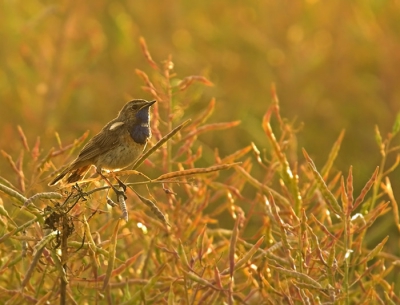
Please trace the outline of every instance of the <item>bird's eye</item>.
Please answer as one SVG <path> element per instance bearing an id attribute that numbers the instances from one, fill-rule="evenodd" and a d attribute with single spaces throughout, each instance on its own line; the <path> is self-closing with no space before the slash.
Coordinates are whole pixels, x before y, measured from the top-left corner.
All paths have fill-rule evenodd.
<path id="1" fill-rule="evenodd" d="M 132 105 L 131 108 L 133 110 L 137 110 L 138 109 L 138 105 Z"/>

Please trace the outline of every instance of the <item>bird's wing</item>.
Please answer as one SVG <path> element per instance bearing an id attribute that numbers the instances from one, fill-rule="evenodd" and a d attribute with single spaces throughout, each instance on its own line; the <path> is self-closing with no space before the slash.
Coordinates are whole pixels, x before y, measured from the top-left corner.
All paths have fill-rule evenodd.
<path id="1" fill-rule="evenodd" d="M 111 122 L 105 126 L 101 132 L 96 135 L 87 143 L 79 154 L 75 162 L 75 163 L 79 162 L 83 162 L 93 158 L 110 150 L 116 147 L 118 144 L 121 132 L 121 126 L 125 124 L 121 122 Z"/>

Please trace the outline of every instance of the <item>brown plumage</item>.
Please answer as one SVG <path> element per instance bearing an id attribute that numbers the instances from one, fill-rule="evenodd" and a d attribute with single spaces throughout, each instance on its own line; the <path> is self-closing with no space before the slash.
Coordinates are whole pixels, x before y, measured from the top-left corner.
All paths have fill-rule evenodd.
<path id="1" fill-rule="evenodd" d="M 92 165 L 96 166 L 96 171 L 101 174 L 102 169 L 113 171 L 122 169 L 132 164 L 142 153 L 151 134 L 149 109 L 156 101 L 149 101 L 137 99 L 127 103 L 119 113 L 117 117 L 105 125 L 102 130 L 89 141 L 83 148 L 76 159 L 53 180 L 48 185 L 55 185 L 65 177 L 66 183 L 72 183 L 81 180 Z"/>

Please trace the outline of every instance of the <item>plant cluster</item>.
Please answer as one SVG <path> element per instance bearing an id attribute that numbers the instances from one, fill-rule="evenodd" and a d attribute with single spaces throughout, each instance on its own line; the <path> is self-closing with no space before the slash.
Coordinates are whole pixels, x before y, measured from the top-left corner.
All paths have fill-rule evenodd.
<path id="1" fill-rule="evenodd" d="M 400 259 L 384 249 L 389 235 L 371 248 L 364 242 L 369 229 L 376 219 L 392 210 L 396 224 L 400 228 L 398 211 L 388 175 L 398 166 L 398 158 L 392 166 L 387 166 L 387 156 L 400 150 L 391 144 L 400 127 L 399 118 L 386 140 L 376 133 L 382 156 L 382 163 L 366 182 L 360 194 L 353 195 L 353 176 L 351 166 L 346 175 L 334 169 L 334 162 L 339 152 L 344 132 L 337 139 L 324 166 L 319 170 L 304 148 L 299 162 L 296 158 L 296 134 L 298 129 L 295 124 L 281 117 L 277 95 L 272 86 L 272 102 L 261 122 L 267 140 L 259 145 L 253 143 L 227 156 L 221 156 L 200 139 L 202 134 L 214 132 L 223 138 L 223 130 L 236 127 L 241 122 L 209 123 L 217 101 L 211 100 L 201 113 L 189 119 L 185 119 L 185 109 L 191 106 L 193 84 L 213 85 L 202 76 L 189 76 L 180 80 L 173 71 L 173 63 L 170 57 L 160 65 L 154 62 L 142 38 L 141 47 L 154 76 L 138 70 L 137 74 L 144 82 L 143 90 L 149 93 L 157 100 L 152 113 L 153 138 L 150 147 L 132 168 L 115 174 L 128 185 L 127 193 L 128 199 L 119 201 L 121 211 L 107 196 L 109 187 L 96 177 L 58 190 L 51 190 L 45 185 L 61 165 L 68 162 L 87 137 L 87 132 L 72 144 L 64 145 L 58 135 L 58 147 L 45 153 L 41 151 L 39 138 L 31 148 L 21 128 L 19 132 L 23 149 L 17 160 L 2 150 L 3 155 L 8 161 L 16 183 L 0 176 L 0 301 L 9 304 L 56 304 L 255 304 L 400 304 L 399 281 L 395 276 Z M 204 166 L 205 160 L 214 161 Z"/>

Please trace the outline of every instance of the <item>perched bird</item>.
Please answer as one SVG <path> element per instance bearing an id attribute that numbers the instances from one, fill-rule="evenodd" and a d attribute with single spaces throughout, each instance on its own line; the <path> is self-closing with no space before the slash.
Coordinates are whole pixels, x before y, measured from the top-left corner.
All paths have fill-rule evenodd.
<path id="1" fill-rule="evenodd" d="M 139 99 L 128 102 L 122 109 L 117 117 L 105 125 L 102 130 L 89 141 L 83 148 L 76 159 L 53 180 L 48 185 L 55 185 L 66 176 L 65 182 L 72 183 L 81 180 L 93 164 L 96 168 L 96 172 L 105 178 L 101 172 L 103 169 L 111 171 L 115 171 L 125 168 L 130 165 L 141 155 L 145 148 L 147 141 L 151 137 L 150 118 L 149 108 L 157 101 L 149 101 Z"/>

